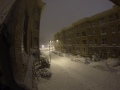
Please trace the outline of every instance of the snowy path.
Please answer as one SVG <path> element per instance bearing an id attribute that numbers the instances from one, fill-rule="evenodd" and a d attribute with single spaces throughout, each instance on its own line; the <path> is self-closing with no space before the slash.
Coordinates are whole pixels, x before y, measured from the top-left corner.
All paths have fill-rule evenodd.
<path id="1" fill-rule="evenodd" d="M 49 80 L 48 80 L 41 78 L 39 83 L 38 86 L 39 90 L 120 90 L 120 76 L 115 73 L 107 72 L 109 71 L 104 71 L 93 68 L 81 63 L 72 62 L 69 58 L 57 56 L 57 55 L 52 54 L 51 71 L 53 75 L 52 76 Z M 48 56 L 48 52 L 46 51 L 45 52 Z"/>

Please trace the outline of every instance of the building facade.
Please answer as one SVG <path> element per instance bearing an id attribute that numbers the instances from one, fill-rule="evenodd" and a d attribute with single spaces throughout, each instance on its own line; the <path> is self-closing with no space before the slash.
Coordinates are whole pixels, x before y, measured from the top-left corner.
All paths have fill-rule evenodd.
<path id="1" fill-rule="evenodd" d="M 102 58 L 115 57 L 119 57 L 120 55 L 120 8 L 118 6 L 114 6 L 112 9 L 108 10 L 90 17 L 87 17 L 82 19 L 78 21 L 73 23 L 70 27 L 66 28 L 63 30 L 59 32 L 59 35 L 55 34 L 55 36 L 54 40 L 58 40 L 60 42 L 64 42 L 58 45 L 62 45 L 61 47 L 59 46 L 61 48 L 60 51 L 63 51 L 63 49 L 67 52 L 69 53 L 78 54 L 82 56 L 90 56 L 96 53 L 100 55 Z M 59 36 L 63 36 L 62 39 L 58 38 Z M 57 48 L 56 46 L 56 50 L 58 50 Z"/>
<path id="2" fill-rule="evenodd" d="M 3 55 L 2 59 L 5 61 L 4 59 L 8 60 L 7 63 L 4 63 L 3 67 L 0 68 L 3 73 L 8 77 L 8 84 L 10 84 L 10 86 L 14 86 L 12 82 L 13 80 L 14 79 L 22 83 L 24 83 L 24 81 L 27 69 L 28 65 L 27 67 L 29 61 L 28 60 L 24 61 L 23 58 L 23 53 L 26 53 L 29 57 L 31 53 L 31 51 L 29 50 L 34 49 L 39 50 L 39 35 L 40 29 L 39 31 L 40 20 L 41 14 L 43 9 L 45 5 L 41 0 L 16 0 L 9 11 L 3 23 L 5 25 L 5 29 L 3 30 L 5 33 L 4 38 L 5 36 L 6 41 L 6 45 L 4 45 L 0 42 L 1 46 L 3 45 L 4 48 L 2 48 L 7 51 L 8 51 L 8 54 L 5 53 L 7 55 Z M 7 50 L 5 49 L 7 46 L 8 48 Z M 8 61 L 10 63 L 7 65 Z M 19 90 L 17 89 L 16 89 L 14 90 Z M 0 35 L 1 37 L 1 32 Z M 9 72 L 6 71 L 8 70 Z M 13 73 L 13 78 L 12 76 Z M 10 79 L 11 77 L 11 81 Z M 7 56 L 8 55 L 8 58 Z"/>

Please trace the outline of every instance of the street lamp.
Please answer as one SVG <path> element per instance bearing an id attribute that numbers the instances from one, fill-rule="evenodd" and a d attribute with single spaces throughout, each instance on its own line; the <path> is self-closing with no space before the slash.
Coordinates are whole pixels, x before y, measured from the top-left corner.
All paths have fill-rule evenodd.
<path id="1" fill-rule="evenodd" d="M 60 40 L 56 40 L 56 50 L 58 50 L 58 41 Z"/>
<path id="2" fill-rule="evenodd" d="M 50 45 L 51 41 L 49 39 L 49 51 L 50 63 L 51 61 L 51 56 L 50 49 Z"/>

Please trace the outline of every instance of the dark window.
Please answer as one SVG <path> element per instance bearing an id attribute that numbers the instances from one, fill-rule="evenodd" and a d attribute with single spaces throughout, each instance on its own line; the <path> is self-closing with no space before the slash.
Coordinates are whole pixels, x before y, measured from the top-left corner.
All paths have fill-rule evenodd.
<path id="1" fill-rule="evenodd" d="M 110 22 L 113 21 L 114 21 L 114 19 L 113 15 L 110 15 L 109 18 Z"/>
<path id="2" fill-rule="evenodd" d="M 89 44 L 92 44 L 92 40 L 89 40 Z"/>
<path id="3" fill-rule="evenodd" d="M 35 21 L 35 30 L 39 30 L 39 22 L 37 21 Z"/>
<path id="4" fill-rule="evenodd" d="M 117 44 L 117 39 L 115 38 L 113 38 L 112 43 L 113 45 Z"/>
<path id="5" fill-rule="evenodd" d="M 34 47 L 38 48 L 39 44 L 38 37 L 34 37 Z"/>
<path id="6" fill-rule="evenodd" d="M 36 15 L 39 16 L 40 16 L 40 9 L 38 7 L 36 10 Z"/>
<path id="7" fill-rule="evenodd" d="M 82 44 L 86 44 L 86 40 L 82 40 Z"/>
<path id="8" fill-rule="evenodd" d="M 105 39 L 102 39 L 101 43 L 104 45 L 105 44 L 107 44 L 107 39 L 103 38 Z"/>
<path id="9" fill-rule="evenodd" d="M 79 37 L 79 33 L 76 33 L 76 37 Z"/>
<path id="10" fill-rule="evenodd" d="M 89 48 L 88 51 L 89 54 L 92 54 L 92 48 Z"/>
<path id="11" fill-rule="evenodd" d="M 112 33 L 115 33 L 116 31 L 116 30 L 115 26 L 112 26 Z"/>
<path id="12" fill-rule="evenodd" d="M 83 49 L 82 53 L 86 53 L 86 48 L 83 48 Z"/>
<path id="13" fill-rule="evenodd" d="M 118 32 L 120 32 L 120 23 L 118 26 Z"/>
<path id="14" fill-rule="evenodd" d="M 99 23 L 100 21 L 100 25 L 106 24 L 105 23 L 105 19 L 103 18 L 101 19 L 100 19 Z"/>
<path id="15" fill-rule="evenodd" d="M 88 33 L 89 37 L 91 34 L 91 30 L 89 28 Z"/>
<path id="16" fill-rule="evenodd" d="M 120 37 L 118 43 L 120 44 Z"/>
<path id="17" fill-rule="evenodd" d="M 97 44 L 97 39 L 95 39 L 94 42 L 94 44 Z"/>
<path id="18" fill-rule="evenodd" d="M 77 40 L 77 44 L 80 44 L 80 40 Z"/>
<path id="19" fill-rule="evenodd" d="M 93 30 L 93 35 L 96 35 L 97 34 L 96 30 Z"/>
<path id="20" fill-rule="evenodd" d="M 106 35 L 106 28 L 102 28 L 101 31 L 101 35 Z"/>
<path id="21" fill-rule="evenodd" d="M 84 28 L 85 26 L 85 24 L 81 24 L 81 28 Z"/>
<path id="22" fill-rule="evenodd" d="M 86 36 L 86 32 L 82 32 L 82 36 Z"/>
<path id="23" fill-rule="evenodd" d="M 118 20 L 119 19 L 119 15 L 117 13 L 116 15 L 116 20 Z"/>

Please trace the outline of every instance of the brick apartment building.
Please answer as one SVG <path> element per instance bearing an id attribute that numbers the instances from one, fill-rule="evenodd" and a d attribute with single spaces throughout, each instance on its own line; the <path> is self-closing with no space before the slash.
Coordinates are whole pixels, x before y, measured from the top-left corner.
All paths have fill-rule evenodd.
<path id="1" fill-rule="evenodd" d="M 119 57 L 120 55 L 120 8 L 117 6 L 112 6 L 114 7 L 109 10 L 105 11 L 101 13 L 96 14 L 96 15 L 84 18 L 78 21 L 73 23 L 70 27 L 65 28 L 59 32 L 58 32 L 54 35 L 55 45 L 56 50 L 63 51 L 61 52 L 66 52 L 74 54 L 78 54 L 84 56 L 90 56 L 96 53 L 100 55 L 102 58 L 115 57 Z"/>

